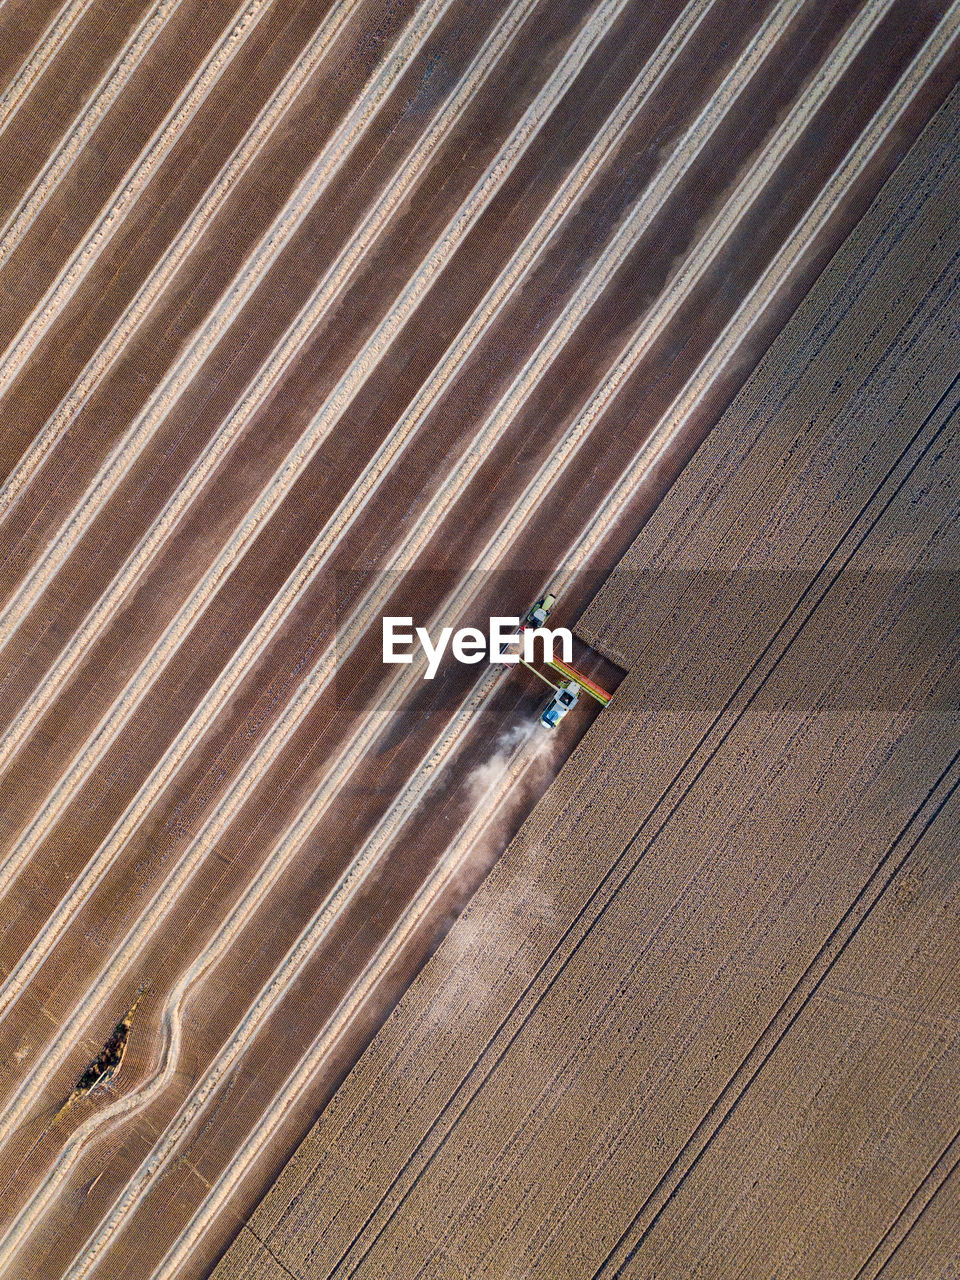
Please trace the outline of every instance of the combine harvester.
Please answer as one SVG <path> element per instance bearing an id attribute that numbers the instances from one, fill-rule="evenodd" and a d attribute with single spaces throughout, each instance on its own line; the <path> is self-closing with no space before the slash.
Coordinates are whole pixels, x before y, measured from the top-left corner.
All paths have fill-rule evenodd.
<path id="1" fill-rule="evenodd" d="M 568 664 L 551 656 L 545 663 L 565 679 L 559 686 L 521 657 L 520 662 L 555 690 L 540 714 L 540 724 L 549 729 L 556 729 L 566 714 L 576 706 L 582 690 L 606 707 L 612 696 L 587 677 L 581 674 Z M 555 603 L 556 597 L 548 593 L 531 608 L 521 625 L 521 633 L 530 628 L 540 628 L 544 626 Z"/>

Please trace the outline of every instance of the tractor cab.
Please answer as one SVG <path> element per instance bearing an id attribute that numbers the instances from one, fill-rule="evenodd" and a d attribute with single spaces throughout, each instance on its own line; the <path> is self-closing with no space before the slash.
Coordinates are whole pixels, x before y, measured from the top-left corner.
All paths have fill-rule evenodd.
<path id="1" fill-rule="evenodd" d="M 540 724 L 549 729 L 555 729 L 563 718 L 577 703 L 579 696 L 579 688 L 575 681 L 568 681 L 557 689 L 544 708 L 540 717 Z"/>
<path id="2" fill-rule="evenodd" d="M 544 626 L 555 603 L 556 597 L 548 593 L 532 607 L 523 622 L 523 627 L 539 628 Z"/>

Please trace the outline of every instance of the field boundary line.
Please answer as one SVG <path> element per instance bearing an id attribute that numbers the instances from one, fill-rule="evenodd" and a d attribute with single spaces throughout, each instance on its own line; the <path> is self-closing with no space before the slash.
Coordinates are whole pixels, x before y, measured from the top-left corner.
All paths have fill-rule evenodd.
<path id="1" fill-rule="evenodd" d="M 904 225 L 896 227 L 892 236 L 887 235 L 888 227 L 870 243 L 870 253 L 865 252 L 851 274 L 850 281 L 857 282 L 846 299 L 835 298 L 811 326 L 810 341 L 806 346 L 804 363 L 800 366 L 791 365 L 789 370 L 780 370 L 776 379 L 776 394 L 768 404 L 751 406 L 743 425 L 744 432 L 749 430 L 753 438 L 747 451 L 751 452 L 769 415 L 781 412 L 814 363 L 818 360 L 821 350 L 860 302 L 864 292 L 905 237 L 910 234 L 912 223 L 922 206 L 916 205 L 904 219 Z M 601 637 L 588 631 L 581 633 L 579 622 L 576 631 L 599 652 L 604 651 Z M 635 665 L 636 659 L 621 653 L 611 653 L 607 655 L 626 669 Z M 881 258 L 875 259 L 875 249 L 882 239 L 886 243 Z M 684 589 L 678 599 L 683 599 L 691 588 Z M 729 531 L 728 526 L 721 531 L 724 538 Z M 911 189 L 910 199 L 915 195 Z"/>
<path id="2" fill-rule="evenodd" d="M 614 861 L 600 884 L 574 918 L 570 925 L 521 995 L 515 1002 L 479 1057 L 467 1069 L 459 1086 L 440 1114 L 449 1106 L 493 1045 L 494 1040 L 507 1028 L 521 1004 L 532 999 L 533 1003 L 527 1008 L 511 1033 L 506 1047 L 496 1057 L 493 1067 L 486 1071 L 477 1087 L 457 1115 L 457 1121 L 495 1068 L 552 987 L 556 979 L 603 916 L 607 908 L 616 898 L 626 880 L 632 875 L 640 861 L 667 825 L 675 812 L 752 703 L 774 671 L 830 588 L 838 579 L 846 565 L 887 509 L 892 498 L 906 483 L 945 429 L 957 407 L 953 408 L 917 454 L 914 445 L 948 400 L 951 392 L 955 393 L 960 385 L 960 374 L 944 393 L 937 405 L 911 439 L 906 444 L 900 456 L 863 505 L 858 515 L 840 539 L 830 556 L 789 613 L 721 710 L 713 720 L 661 796 L 652 806 L 637 831 Z M 904 474 L 891 495 L 883 501 L 880 509 L 870 522 L 869 526 L 856 543 L 844 562 L 832 577 L 807 613 L 801 617 L 799 624 L 790 632 L 791 621 L 814 586 L 842 550 L 867 512 L 872 510 L 878 494 L 884 489 L 904 458 L 908 459 Z M 446 1131 L 401 1198 L 388 1215 L 387 1222 L 419 1179 L 420 1175 L 442 1147 L 455 1124 L 456 1119 Z M 587 911 L 596 900 L 599 904 L 588 924 L 569 950 L 561 958 L 557 959 L 563 944 L 579 925 L 581 917 L 587 919 Z M 741 695 L 743 691 L 754 678 L 756 686 L 744 705 L 729 718 L 727 713 Z M 631 852 L 646 827 L 653 821 L 659 822 L 652 834 L 644 837 L 643 846 L 638 857 L 631 859 Z M 336 1273 L 367 1227 L 366 1223 L 333 1269 L 332 1275 Z M 782 640 L 787 637 L 775 659 L 764 670 L 762 665 L 776 643 Z M 542 975 L 551 967 L 555 968 L 553 974 L 536 995 L 532 994 Z M 665 804 L 669 806 L 666 816 L 660 821 L 655 817 Z M 630 864 L 626 874 L 620 876 L 618 869 L 626 859 Z M 704 751 L 708 752 L 702 764 L 696 765 L 696 757 Z M 695 767 L 694 776 L 684 783 L 683 776 Z M 613 879 L 617 886 L 609 893 L 605 888 Z M 397 1174 L 393 1186 L 398 1182 L 406 1170 L 406 1166 Z M 368 1251 L 385 1228 L 386 1222 L 368 1247 Z M 670 800 L 671 792 L 676 792 L 677 788 L 681 788 L 677 798 Z M 418 1150 L 424 1145 L 430 1134 L 430 1130 L 418 1146 Z M 378 1205 L 368 1219 L 368 1223 L 377 1214 Z M 716 739 L 713 746 L 706 746 L 712 736 Z M 835 928 L 840 928 L 849 911 Z M 721 724 L 725 717 L 729 720 L 725 727 Z M 959 754 L 949 768 L 960 759 Z M 433 1124 L 439 1124 L 440 1115 Z M 682 1148 L 675 1161 L 680 1159 Z M 898 834 L 895 844 L 901 839 Z"/>
<path id="3" fill-rule="evenodd" d="M 347 1260 L 359 1245 L 362 1238 L 377 1217 L 386 1217 L 376 1229 L 373 1238 L 361 1255 L 356 1265 L 360 1264 L 444 1145 L 448 1136 L 501 1061 L 549 991 L 558 977 L 603 916 L 608 906 L 613 902 L 648 850 L 696 782 L 718 749 L 736 726 L 746 709 L 758 695 L 812 612 L 820 604 L 819 599 L 787 641 L 772 667 L 756 679 L 757 683 L 746 704 L 733 714 L 733 719 L 719 731 L 718 726 L 742 694 L 752 676 L 757 672 L 766 653 L 770 651 L 802 602 L 797 603 L 751 668 L 678 769 L 673 779 L 664 789 L 659 799 L 652 805 L 634 835 L 627 842 L 622 852 L 616 857 L 600 882 L 586 900 L 517 998 L 513 1002 L 477 1058 L 466 1066 L 460 1082 L 394 1178 L 390 1185 L 330 1272 L 331 1277 L 342 1274 L 345 1266 L 352 1268 L 345 1274 L 354 1274 L 355 1266 Z M 923 816 L 944 780 L 957 775 L 951 783 L 951 792 L 960 782 L 960 752 L 953 758 L 915 812 L 907 821 L 891 845 L 886 858 L 892 857 L 892 852 L 902 841 L 905 832 Z M 834 936 L 869 886 L 882 872 L 883 862 L 874 870 L 863 888 L 830 935 Z M 867 502 L 841 539 L 833 554 L 835 555 L 893 471 L 891 467 L 891 471 Z M 943 424 L 925 446 L 920 456 L 911 461 L 901 484 L 906 483 L 917 465 L 935 443 Z M 716 729 L 721 735 L 708 752 L 707 760 L 696 766 L 696 757 L 701 754 Z M 407 1183 L 389 1211 L 385 1207 L 386 1198 L 394 1192 L 402 1181 Z M 657 820 L 656 815 L 665 805 L 669 806 L 667 814 L 652 833 L 646 833 L 646 828 Z M 822 592 L 821 600 L 842 571 L 842 565 Z M 471 1090 L 467 1087 L 478 1070 L 482 1074 L 479 1082 Z M 642 835 L 644 841 L 638 855 L 633 852 Z M 916 437 L 907 444 L 901 457 L 906 456 Z M 694 775 L 685 782 L 683 776 L 695 768 Z M 886 502 L 873 523 L 880 519 L 888 504 Z M 572 938 L 574 943 L 564 953 L 563 948 Z M 419 1162 L 419 1168 L 410 1173 L 415 1160 Z M 804 597 L 813 590 L 813 581 L 805 592 Z M 598 1280 L 604 1273 L 602 1268 L 593 1279 Z M 859 547 L 859 543 L 850 554 L 854 554 Z M 455 1112 L 451 1120 L 447 1112 Z M 821 575 L 827 566 L 826 562 L 821 570 Z M 671 800 L 671 792 L 677 797 Z M 470 1095 L 462 1100 L 465 1093 Z"/>

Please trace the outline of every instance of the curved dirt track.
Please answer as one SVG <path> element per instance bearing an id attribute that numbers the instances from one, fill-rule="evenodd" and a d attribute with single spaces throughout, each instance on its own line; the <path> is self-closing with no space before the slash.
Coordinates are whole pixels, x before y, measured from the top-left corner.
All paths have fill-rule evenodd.
<path id="1" fill-rule="evenodd" d="M 0 1270 L 8 1276 L 203 1276 L 595 713 L 592 704 L 549 746 L 530 728 L 543 688 L 521 673 L 445 664 L 437 680 L 380 662 L 380 617 L 389 613 L 453 627 L 521 611 L 548 586 L 563 589 L 556 621 L 572 622 L 954 81 L 960 7 L 881 0 L 680 3 L 414 0 L 97 5 L 22 6 L 0 16 L 34 41 L 0 69 L 0 461 Z M 129 1013 L 121 1061 L 90 1087 L 84 1073 Z"/>

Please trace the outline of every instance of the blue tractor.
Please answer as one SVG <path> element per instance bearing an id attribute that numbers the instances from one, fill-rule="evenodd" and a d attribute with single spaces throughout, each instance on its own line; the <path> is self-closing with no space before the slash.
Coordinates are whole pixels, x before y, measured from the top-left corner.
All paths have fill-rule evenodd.
<path id="1" fill-rule="evenodd" d="M 557 689 L 545 706 L 540 718 L 540 724 L 549 729 L 555 729 L 563 718 L 577 703 L 579 696 L 579 688 L 575 681 L 568 681 Z"/>

